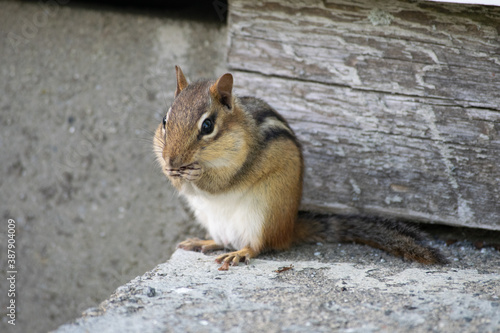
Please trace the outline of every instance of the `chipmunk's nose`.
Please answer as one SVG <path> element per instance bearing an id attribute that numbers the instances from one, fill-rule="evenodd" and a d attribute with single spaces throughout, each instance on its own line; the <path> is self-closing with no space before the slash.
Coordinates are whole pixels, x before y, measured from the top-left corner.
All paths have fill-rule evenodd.
<path id="1" fill-rule="evenodd" d="M 177 169 L 182 166 L 182 159 L 180 155 L 179 154 L 175 154 L 171 151 L 170 151 L 165 147 L 163 150 L 162 155 L 164 162 L 165 160 L 166 165 L 166 169 Z"/>
<path id="2" fill-rule="evenodd" d="M 178 169 L 183 166 L 182 158 L 180 156 L 177 156 L 173 157 L 169 157 L 165 158 L 166 164 L 166 168 L 169 169 Z"/>

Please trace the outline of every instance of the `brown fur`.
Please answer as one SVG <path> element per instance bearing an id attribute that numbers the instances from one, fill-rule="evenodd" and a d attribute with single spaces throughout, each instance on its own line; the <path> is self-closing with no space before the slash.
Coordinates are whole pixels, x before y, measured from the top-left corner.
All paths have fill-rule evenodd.
<path id="1" fill-rule="evenodd" d="M 179 191 L 189 190 L 191 184 L 201 191 L 215 195 L 226 193 L 245 193 L 247 198 L 252 198 L 252 204 L 260 206 L 264 217 L 260 236 L 236 251 L 218 257 L 216 261 L 224 263 L 221 269 L 226 269 L 230 263 L 234 265 L 243 260 L 247 260 L 266 250 L 283 250 L 298 242 L 315 241 L 358 242 L 382 249 L 395 255 L 425 263 L 442 263 L 446 260 L 435 250 L 419 244 L 421 234 L 414 228 L 398 222 L 357 217 L 329 216 L 298 212 L 302 194 L 303 162 L 301 147 L 293 132 L 284 118 L 263 101 L 251 97 L 237 98 L 232 95 L 233 78 L 231 74 L 225 74 L 215 81 L 202 81 L 188 84 L 180 68 L 176 67 L 177 85 L 174 102 L 166 117 L 165 128 L 162 123 L 155 132 L 154 149 L 163 171 Z M 222 247 L 212 240 L 207 241 L 189 239 L 178 246 L 187 249 L 213 250 Z M 207 118 L 213 123 L 213 131 L 209 134 L 201 134 L 201 126 Z"/>

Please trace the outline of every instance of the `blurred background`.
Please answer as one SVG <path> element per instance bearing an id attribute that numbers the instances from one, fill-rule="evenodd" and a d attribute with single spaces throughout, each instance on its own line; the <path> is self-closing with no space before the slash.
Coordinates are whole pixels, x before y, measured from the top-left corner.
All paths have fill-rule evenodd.
<path id="1" fill-rule="evenodd" d="M 175 87 L 174 65 L 181 65 L 188 79 L 213 78 L 225 72 L 227 3 L 220 1 L 160 2 L 105 4 L 68 0 L 0 1 L 0 211 L 1 215 L 0 260 L 2 271 L 6 268 L 7 220 L 16 220 L 17 319 L 15 328 L 6 323 L 7 282 L 2 273 L 0 296 L 1 314 L 0 331 L 41 332 L 53 329 L 77 316 L 88 307 L 95 306 L 122 284 L 167 260 L 178 242 L 188 234 L 201 235 L 188 212 L 156 165 L 152 151 L 152 135 L 172 100 Z"/>

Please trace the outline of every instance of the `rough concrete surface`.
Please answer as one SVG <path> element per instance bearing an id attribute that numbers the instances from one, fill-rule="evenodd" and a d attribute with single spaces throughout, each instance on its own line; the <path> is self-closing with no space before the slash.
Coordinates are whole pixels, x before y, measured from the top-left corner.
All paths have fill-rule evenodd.
<path id="1" fill-rule="evenodd" d="M 172 101 L 175 88 L 175 64 L 181 65 L 188 78 L 213 77 L 225 71 L 226 27 L 211 2 L 199 8 L 185 6 L 145 9 L 144 4 L 129 9 L 125 5 L 110 7 L 72 1 L 39 1 L 0 1 L 0 255 L 0 332 L 45 332 L 80 315 L 83 310 L 100 302 L 119 286 L 169 258 L 179 239 L 198 230 L 155 163 L 152 151 L 152 134 Z M 16 220 L 16 326 L 7 325 L 6 308 L 8 302 L 6 272 L 8 219 Z"/>
<path id="2" fill-rule="evenodd" d="M 380 251 L 352 244 L 326 245 L 321 244 L 300 246 L 286 252 L 266 255 L 254 260 L 247 266 L 232 267 L 226 272 L 219 271 L 214 256 L 180 250 L 176 251 L 170 260 L 119 288 L 98 307 L 89 309 L 75 322 L 62 326 L 55 333 L 97 332 L 357 332 L 498 332 L 500 328 L 500 277 L 498 273 L 500 253 L 492 248 L 476 249 L 468 243 L 456 243 L 448 247 L 439 241 L 439 246 L 453 262 L 449 265 L 442 267 L 403 262 Z M 292 269 L 280 272 L 275 272 L 291 265 Z"/>

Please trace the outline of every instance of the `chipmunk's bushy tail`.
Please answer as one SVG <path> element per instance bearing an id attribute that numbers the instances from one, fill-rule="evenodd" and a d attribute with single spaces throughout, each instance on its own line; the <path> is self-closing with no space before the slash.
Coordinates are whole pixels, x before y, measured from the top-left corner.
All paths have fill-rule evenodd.
<path id="1" fill-rule="evenodd" d="M 426 236 L 414 226 L 401 222 L 392 220 L 351 215 L 325 215 L 306 212 L 299 212 L 298 218 L 295 228 L 295 242 L 353 242 L 368 245 L 375 248 L 381 249 L 396 256 L 426 264 L 444 264 L 448 263 L 447 259 L 436 249 L 423 245 Z"/>

